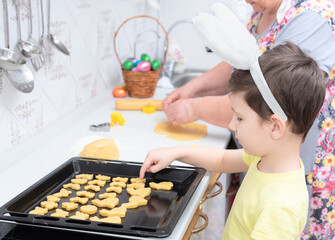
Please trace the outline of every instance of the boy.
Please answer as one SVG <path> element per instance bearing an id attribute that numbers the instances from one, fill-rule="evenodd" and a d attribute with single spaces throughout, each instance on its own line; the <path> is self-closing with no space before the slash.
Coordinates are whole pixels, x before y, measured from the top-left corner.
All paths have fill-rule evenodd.
<path id="1" fill-rule="evenodd" d="M 225 227 L 222 239 L 234 239 L 238 240 L 255 239 L 298 239 L 306 223 L 308 204 L 308 194 L 305 182 L 304 166 L 299 156 L 300 147 L 308 131 L 312 125 L 322 105 L 325 95 L 325 89 L 321 72 L 314 60 L 307 56 L 293 43 L 286 43 L 266 52 L 259 58 L 259 63 L 268 86 L 287 116 L 287 122 L 272 112 L 265 102 L 248 70 L 235 70 L 229 82 L 229 95 L 234 116 L 229 125 L 230 129 L 234 131 L 237 139 L 244 149 L 229 150 L 207 147 L 172 147 L 153 150 L 149 152 L 140 171 L 140 178 L 143 178 L 146 171 L 154 173 L 166 167 L 175 159 L 198 167 L 202 167 L 209 171 L 226 173 L 247 172 L 246 176 L 239 189 Z"/>

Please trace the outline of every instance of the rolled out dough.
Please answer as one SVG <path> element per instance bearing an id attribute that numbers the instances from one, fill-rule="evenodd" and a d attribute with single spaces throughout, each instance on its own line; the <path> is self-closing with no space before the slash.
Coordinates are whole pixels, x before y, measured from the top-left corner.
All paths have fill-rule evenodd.
<path id="1" fill-rule="evenodd" d="M 189 123 L 182 125 L 178 126 L 174 126 L 172 125 L 168 122 L 161 122 L 157 124 L 156 125 L 154 132 L 158 134 L 161 134 L 168 135 L 167 138 L 172 139 L 179 141 L 189 141 L 198 140 L 206 136 L 207 136 L 207 126 L 203 124 L 195 123 Z"/>

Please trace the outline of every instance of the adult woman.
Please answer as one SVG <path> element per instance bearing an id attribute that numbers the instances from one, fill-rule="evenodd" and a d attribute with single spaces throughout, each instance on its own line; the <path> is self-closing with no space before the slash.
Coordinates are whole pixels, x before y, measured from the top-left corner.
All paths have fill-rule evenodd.
<path id="1" fill-rule="evenodd" d="M 330 0 L 247 0 L 245 1 L 253 7 L 254 12 L 247 27 L 255 37 L 261 50 L 265 51 L 288 40 L 297 44 L 318 62 L 320 68 L 323 72 L 327 89 L 326 99 L 318 117 L 309 133 L 301 151 L 301 156 L 305 166 L 308 184 L 312 187 L 311 216 L 304 233 L 301 239 L 332 239 L 335 235 L 335 212 L 334 208 L 335 182 L 335 126 L 334 122 L 335 116 L 335 102 L 334 98 L 335 92 L 335 12 L 335 2 Z M 203 75 L 194 79 L 182 87 L 171 93 L 163 102 L 163 108 L 170 122 L 176 125 L 200 119 L 216 125 L 227 127 L 231 117 L 231 111 L 226 86 L 233 69 L 229 64 L 223 62 Z"/>

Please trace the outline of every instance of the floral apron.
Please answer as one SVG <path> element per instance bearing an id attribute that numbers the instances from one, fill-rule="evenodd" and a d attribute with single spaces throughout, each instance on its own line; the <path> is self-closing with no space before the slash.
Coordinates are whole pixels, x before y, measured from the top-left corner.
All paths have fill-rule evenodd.
<path id="1" fill-rule="evenodd" d="M 326 86 L 326 98 L 318 116 L 318 124 L 321 133 L 318 140 L 316 152 L 316 159 L 314 164 L 312 173 L 307 173 L 307 184 L 312 188 L 311 213 L 308 223 L 308 231 L 301 234 L 301 240 L 310 239 L 335 240 L 335 97 L 335 66 L 334 66 L 325 82 Z M 327 0 L 292 0 L 291 7 L 286 13 L 284 17 L 280 23 L 276 21 L 270 28 L 271 29 L 258 39 L 259 48 L 264 52 L 272 48 L 277 36 L 286 24 L 298 14 L 306 10 L 314 11 L 327 20 L 335 38 L 335 27 L 334 2 Z M 256 12 L 252 16 L 250 21 L 247 26 L 251 33 L 255 32 L 260 15 L 261 14 Z"/>

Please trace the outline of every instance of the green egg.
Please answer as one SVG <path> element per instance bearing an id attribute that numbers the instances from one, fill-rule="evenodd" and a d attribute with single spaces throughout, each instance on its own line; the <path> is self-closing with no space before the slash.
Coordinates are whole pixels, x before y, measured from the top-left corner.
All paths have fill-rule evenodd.
<path id="1" fill-rule="evenodd" d="M 129 71 L 133 68 L 133 64 L 134 65 L 132 61 L 128 60 L 127 60 L 123 62 L 123 68 L 128 71 Z"/>
<path id="2" fill-rule="evenodd" d="M 161 66 L 161 61 L 157 60 L 159 59 L 154 59 L 151 64 L 151 66 L 152 70 L 156 70 L 160 68 Z"/>
<path id="3" fill-rule="evenodd" d="M 141 53 L 141 60 L 144 61 L 151 62 L 151 60 L 148 54 L 143 53 L 142 55 Z"/>

